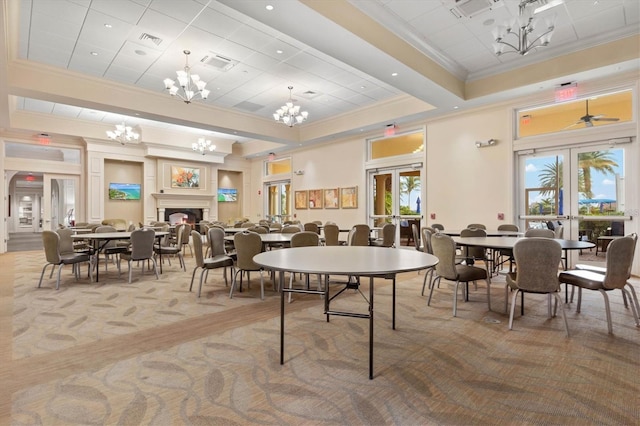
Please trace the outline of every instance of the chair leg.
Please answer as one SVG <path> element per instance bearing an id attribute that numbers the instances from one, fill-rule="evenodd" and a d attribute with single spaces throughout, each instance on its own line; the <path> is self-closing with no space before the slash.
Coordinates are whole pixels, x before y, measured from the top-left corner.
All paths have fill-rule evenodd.
<path id="1" fill-rule="evenodd" d="M 636 324 L 636 326 L 640 326 L 640 322 L 639 315 L 637 308 L 634 301 L 629 291 L 628 298 L 631 302 L 631 308 Z M 628 289 L 627 291 L 624 287 L 620 289 L 624 294 L 628 293 Z"/>
<path id="2" fill-rule="evenodd" d="M 45 264 L 41 272 L 41 274 L 38 286 L 36 287 L 39 288 L 40 288 L 42 283 L 42 281 L 46 268 L 50 265 L 52 265 L 53 266 L 52 271 L 55 267 L 56 266 L 50 263 L 46 263 L 48 264 Z"/>
<path id="3" fill-rule="evenodd" d="M 491 310 L 491 299 L 490 286 L 490 282 L 488 278 L 486 279 L 487 291 L 488 309 L 490 312 Z"/>
<path id="4" fill-rule="evenodd" d="M 515 307 L 517 299 L 518 292 L 520 291 L 519 289 L 515 289 L 515 291 L 513 292 L 511 304 L 509 322 L 509 327 L 508 325 L 509 330 L 512 330 L 514 314 L 515 312 Z"/>
<path id="5" fill-rule="evenodd" d="M 154 267 L 154 271 L 156 276 L 156 279 L 159 279 L 158 269 L 157 267 L 157 263 L 154 258 L 150 258 L 152 262 Z"/>
<path id="6" fill-rule="evenodd" d="M 630 288 L 627 291 L 630 293 L 632 302 L 635 304 L 637 314 L 640 318 L 640 304 L 639 304 L 637 295 L 634 288 L 631 284 L 627 282 L 625 286 Z"/>
<path id="7" fill-rule="evenodd" d="M 199 299 L 201 295 L 201 291 L 204 279 L 204 274 L 206 270 L 203 267 L 200 275 L 199 286 L 198 294 L 197 296 Z"/>
<path id="8" fill-rule="evenodd" d="M 436 276 L 433 281 L 430 289 L 428 301 L 427 305 L 430 306 L 430 304 L 432 297 L 433 291 L 436 286 L 436 284 L 437 282 L 439 286 L 439 280 L 440 282 L 441 278 L 440 276 Z"/>
<path id="9" fill-rule="evenodd" d="M 457 315 L 457 295 L 458 287 L 460 282 L 456 280 L 456 282 L 454 288 L 453 308 L 453 316 L 456 317 Z M 463 287 L 463 294 L 464 292 L 464 285 Z M 468 285 L 468 283 L 465 283 L 465 285 Z M 464 299 L 464 294 L 463 296 L 463 301 Z"/>
<path id="10" fill-rule="evenodd" d="M 200 267 L 196 266 L 193 271 L 190 285 L 189 290 L 191 293 L 194 280 L 195 274 L 198 268 Z"/>
<path id="11" fill-rule="evenodd" d="M 239 272 L 242 278 L 242 271 L 243 270 L 239 269 L 234 274 L 231 286 L 229 298 L 233 298 L 233 293 L 236 286 L 237 280 L 237 276 Z"/>
<path id="12" fill-rule="evenodd" d="M 59 288 L 61 276 L 61 272 L 64 265 L 65 264 L 60 264 L 58 268 L 58 271 L 56 285 L 56 290 L 60 289 Z"/>
<path id="13" fill-rule="evenodd" d="M 601 294 L 603 295 L 605 307 L 608 329 L 609 334 L 613 334 L 612 323 L 610 308 L 610 306 L 608 296 L 604 290 L 600 289 Z"/>
<path id="14" fill-rule="evenodd" d="M 561 296 L 557 292 L 552 294 L 555 296 L 556 306 L 559 305 L 561 313 L 565 327 L 567 337 L 570 337 L 567 318 L 566 319 L 566 315 Z"/>

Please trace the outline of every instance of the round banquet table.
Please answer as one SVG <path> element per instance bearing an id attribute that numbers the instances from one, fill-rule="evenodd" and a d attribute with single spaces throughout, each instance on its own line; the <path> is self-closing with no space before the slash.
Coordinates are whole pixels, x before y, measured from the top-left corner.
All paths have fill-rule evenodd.
<path id="1" fill-rule="evenodd" d="M 421 270 L 432 267 L 438 263 L 438 259 L 432 255 L 418 251 L 379 247 L 363 246 L 319 246 L 292 248 L 264 252 L 254 256 L 254 262 L 268 269 L 279 271 L 279 285 L 281 293 L 281 328 L 280 363 L 284 364 L 284 320 L 285 292 L 323 294 L 325 314 L 328 322 L 330 315 L 346 316 L 369 319 L 369 379 L 373 379 L 373 342 L 374 308 L 374 278 L 392 279 L 392 328 L 395 329 L 396 279 L 397 273 Z M 330 310 L 329 275 L 342 275 L 360 277 L 369 277 L 369 312 L 365 314 L 352 312 L 334 311 Z M 320 290 L 284 289 L 284 271 L 295 273 L 320 274 L 325 276 L 324 288 Z"/>

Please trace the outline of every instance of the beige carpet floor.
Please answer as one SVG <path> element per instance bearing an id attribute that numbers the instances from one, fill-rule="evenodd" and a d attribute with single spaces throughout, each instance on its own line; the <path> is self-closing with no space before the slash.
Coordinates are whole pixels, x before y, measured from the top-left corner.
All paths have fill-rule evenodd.
<path id="1" fill-rule="evenodd" d="M 452 287 L 449 282 L 436 289 L 431 307 L 420 293 L 424 274 L 403 274 L 398 278 L 397 329 L 391 330 L 391 284 L 376 279 L 374 379 L 368 380 L 368 321 L 335 316 L 327 324 L 319 296 L 299 295 L 286 308 L 285 364 L 279 365 L 280 299 L 267 280 L 266 301 L 260 301 L 257 274 L 252 275 L 252 288 L 230 299 L 220 272 L 210 276 L 201 300 L 188 290 L 194 260 L 187 255 L 187 272 L 166 264 L 160 279 L 136 269 L 133 284 L 126 284 L 126 272 L 119 278 L 113 267 L 99 284 L 75 280 L 68 269 L 64 273 L 60 291 L 54 290 L 55 280 L 46 278 L 42 288 L 36 288 L 45 256 L 39 251 L 0 255 L 2 361 L 0 367 L 0 423 L 13 425 L 262 424 L 318 425 L 533 424 L 639 424 L 640 415 L 640 332 L 618 294 L 611 294 L 614 335 L 608 335 L 601 294 L 585 291 L 582 313 L 575 312 L 575 304 L 565 305 L 572 337 L 566 338 L 561 318 L 547 318 L 546 296 L 527 295 L 525 316 L 517 316 L 512 332 L 508 330 L 504 306 L 504 280 L 498 276 L 492 283 L 492 311 L 488 311 L 484 283 L 471 290 L 470 302 L 459 302 L 458 318 L 451 317 Z M 365 312 L 367 306 L 360 295 L 350 290 L 331 306 Z"/>

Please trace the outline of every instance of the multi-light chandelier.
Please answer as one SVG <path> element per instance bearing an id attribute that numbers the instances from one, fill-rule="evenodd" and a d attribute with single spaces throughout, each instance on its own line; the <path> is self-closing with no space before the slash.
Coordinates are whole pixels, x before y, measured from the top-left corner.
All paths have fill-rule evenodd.
<path id="1" fill-rule="evenodd" d="M 504 25 L 497 26 L 492 33 L 495 41 L 494 46 L 495 54 L 499 56 L 506 53 L 517 53 L 521 55 L 526 55 L 531 51 L 539 47 L 543 47 L 548 45 L 555 28 L 555 16 L 545 19 L 545 29 L 539 34 L 534 34 L 538 20 L 535 16 L 538 13 L 563 3 L 563 0 L 540 1 L 541 0 L 522 0 L 519 5 L 519 14 L 517 19 L 514 19 Z M 535 9 L 527 7 L 539 1 L 544 5 Z M 505 48 L 510 49 L 505 51 Z"/>
<path id="2" fill-rule="evenodd" d="M 216 146 L 212 144 L 212 141 L 204 138 L 199 138 L 198 141 L 193 143 L 191 148 L 195 151 L 199 152 L 203 155 L 205 155 L 207 151 L 212 152 L 215 150 Z"/>
<path id="3" fill-rule="evenodd" d="M 176 86 L 175 81 L 169 78 L 164 79 L 165 88 L 168 90 L 171 96 L 177 96 L 182 99 L 185 103 L 189 104 L 193 100 L 197 99 L 198 95 L 202 99 L 206 99 L 211 91 L 205 89 L 206 83 L 200 79 L 199 75 L 195 74 L 191 74 L 188 58 L 190 54 L 190 50 L 184 50 L 183 53 L 185 54 L 186 58 L 184 70 L 176 70 L 178 82 L 178 86 Z"/>
<path id="4" fill-rule="evenodd" d="M 140 136 L 139 132 L 134 131 L 132 127 L 127 125 L 123 122 L 122 124 L 118 124 L 115 126 L 115 130 L 111 130 L 105 131 L 109 139 L 117 141 L 124 145 L 129 142 L 134 142 L 139 140 Z"/>
<path id="5" fill-rule="evenodd" d="M 305 121 L 308 117 L 308 111 L 300 111 L 300 106 L 293 103 L 292 94 L 293 86 L 288 86 L 290 93 L 290 97 L 288 102 L 277 110 L 273 115 L 274 119 L 279 122 L 281 122 L 287 126 L 292 127 L 296 124 L 300 124 Z"/>

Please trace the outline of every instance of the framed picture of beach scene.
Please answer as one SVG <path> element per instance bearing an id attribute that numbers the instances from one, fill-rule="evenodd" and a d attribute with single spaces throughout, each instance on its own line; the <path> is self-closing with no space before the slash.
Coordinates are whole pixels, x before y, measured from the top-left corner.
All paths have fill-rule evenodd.
<path id="1" fill-rule="evenodd" d="M 346 209 L 353 209 L 358 207 L 358 203 L 357 186 L 349 187 L 340 188 L 340 202 L 341 208 Z"/>
<path id="2" fill-rule="evenodd" d="M 338 188 L 332 188 L 330 189 L 324 189 L 324 209 L 339 209 L 339 192 Z"/>
<path id="3" fill-rule="evenodd" d="M 298 209 L 307 209 L 308 203 L 308 192 L 305 190 L 301 191 L 295 191 L 295 208 Z"/>
<path id="4" fill-rule="evenodd" d="M 309 190 L 309 208 L 312 209 L 322 209 L 323 207 L 323 190 L 321 189 L 318 189 L 314 190 Z"/>

